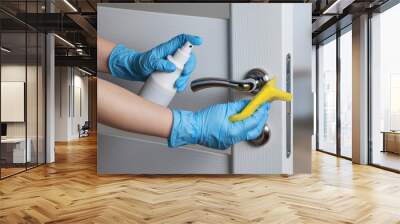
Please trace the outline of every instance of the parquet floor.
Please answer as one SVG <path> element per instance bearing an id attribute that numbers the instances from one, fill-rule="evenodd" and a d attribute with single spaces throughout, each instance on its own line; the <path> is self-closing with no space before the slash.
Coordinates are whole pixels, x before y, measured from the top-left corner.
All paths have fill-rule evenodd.
<path id="1" fill-rule="evenodd" d="M 96 144 L 94 136 L 80 141 L 57 145 L 57 163 L 40 167 L 7 179 L 0 181 L 0 223 L 175 223 L 327 223 L 400 223 L 400 175 L 368 166 L 353 165 L 348 161 L 317 152 L 313 153 L 313 175 L 296 175 L 291 177 L 271 176 L 251 176 L 247 175 L 233 176 L 96 176 Z"/>

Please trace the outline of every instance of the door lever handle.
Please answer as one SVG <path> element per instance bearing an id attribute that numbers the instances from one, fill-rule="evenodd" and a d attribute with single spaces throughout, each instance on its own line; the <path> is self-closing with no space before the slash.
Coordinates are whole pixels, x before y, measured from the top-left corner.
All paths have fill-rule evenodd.
<path id="1" fill-rule="evenodd" d="M 231 88 L 241 92 L 247 92 L 255 94 L 259 92 L 264 85 L 269 81 L 269 78 L 265 71 L 257 68 L 249 71 L 246 75 L 245 80 L 231 80 L 213 77 L 210 77 L 197 79 L 191 82 L 191 89 L 195 92 L 204 89 L 214 87 L 220 87 Z"/>
<path id="2" fill-rule="evenodd" d="M 214 87 L 223 87 L 235 89 L 235 90 L 243 92 L 252 92 L 256 88 L 256 84 L 255 80 L 251 79 L 248 79 L 237 81 L 219 78 L 211 77 L 209 78 L 203 78 L 197 79 L 191 82 L 191 90 L 195 92 L 204 89 Z"/>
<path id="3" fill-rule="evenodd" d="M 245 75 L 245 79 L 240 81 L 224 79 L 220 78 L 213 77 L 203 78 L 197 79 L 191 82 L 191 89 L 195 92 L 204 89 L 214 87 L 220 87 L 231 88 L 241 92 L 248 92 L 253 94 L 257 94 L 264 86 L 264 85 L 270 81 L 268 74 L 264 70 L 257 68 L 251 70 Z M 251 145 L 256 146 L 261 146 L 267 143 L 271 135 L 271 130 L 266 123 L 260 136 L 255 139 L 247 142 Z"/>

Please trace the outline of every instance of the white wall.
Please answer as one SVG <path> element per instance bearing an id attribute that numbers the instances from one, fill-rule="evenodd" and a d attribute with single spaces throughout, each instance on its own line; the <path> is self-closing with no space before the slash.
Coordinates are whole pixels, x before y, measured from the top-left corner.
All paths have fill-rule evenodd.
<path id="1" fill-rule="evenodd" d="M 88 78 L 77 69 L 69 67 L 56 67 L 55 96 L 55 141 L 67 141 L 79 138 L 78 125 L 83 125 L 88 119 Z M 80 114 L 79 105 L 81 105 L 82 112 Z"/>
<path id="2" fill-rule="evenodd" d="M 32 66 L 28 66 L 15 64 L 10 64 L 6 65 L 1 65 L 1 81 L 11 81 L 26 82 L 25 78 L 26 74 L 26 70 L 30 74 L 36 73 L 36 67 Z M 25 130 L 26 122 L 7 122 L 7 137 L 25 137 Z M 36 98 L 36 89 L 28 88 L 27 96 L 31 98 L 34 97 Z M 36 121 L 36 114 L 27 113 L 28 122 Z M 28 103 L 34 101 L 31 99 L 27 99 Z M 34 126 L 32 125 L 28 125 L 28 129 Z M 28 130 L 28 137 L 31 132 L 32 131 Z M 36 80 L 35 83 L 29 83 L 35 85 L 36 85 Z M 2 110 L 6 110 L 6 108 L 2 108 Z M 36 104 L 30 106 L 36 106 Z M 33 110 L 31 108 L 29 111 Z M 33 92 L 28 91 L 32 90 Z M 32 80 L 29 81 L 32 82 Z M 35 128 L 36 130 L 36 125 Z"/>
<path id="3" fill-rule="evenodd" d="M 69 79 L 70 79 L 69 72 L 69 68 L 65 67 L 56 67 L 55 70 L 55 141 L 67 141 L 68 139 L 69 126 L 68 124 L 69 110 L 69 102 L 68 104 L 69 97 L 68 92 L 69 92 L 68 88 L 70 82 Z"/>
<path id="4" fill-rule="evenodd" d="M 75 94 L 72 98 L 76 101 L 70 104 L 76 103 L 75 104 L 74 108 L 72 108 L 72 116 L 71 125 L 72 129 L 71 131 L 71 135 L 75 138 L 79 137 L 78 127 L 77 129 L 78 124 L 83 125 L 85 121 L 88 121 L 88 77 L 86 76 L 82 76 L 75 73 L 74 78 L 74 93 L 72 94 Z M 80 91 L 80 93 L 77 92 Z M 74 112 L 75 109 L 75 114 Z"/>
<path id="5" fill-rule="evenodd" d="M 13 64 L 3 64 L 1 67 L 1 82 L 24 82 L 26 86 L 26 107 L 24 106 L 20 108 L 22 113 L 26 113 L 26 120 L 21 122 L 7 122 L 7 137 L 12 138 L 23 138 L 27 136 L 31 143 L 30 147 L 32 152 L 32 161 L 35 162 L 37 157 L 40 163 L 44 163 L 44 136 L 45 132 L 44 127 L 45 123 L 44 116 L 44 84 L 43 80 L 44 76 L 41 66 L 35 66 L 15 63 Z M 8 110 L 11 108 L 5 108 L 0 108 L 3 112 Z M 2 98 L 7 97 L 2 94 Z M 13 113 L 15 111 L 7 111 Z M 38 152 L 39 156 L 36 156 Z"/>

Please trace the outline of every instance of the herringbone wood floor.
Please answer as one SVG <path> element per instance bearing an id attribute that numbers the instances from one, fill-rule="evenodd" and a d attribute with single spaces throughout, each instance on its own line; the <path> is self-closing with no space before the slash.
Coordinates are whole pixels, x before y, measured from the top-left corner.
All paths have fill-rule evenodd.
<path id="1" fill-rule="evenodd" d="M 400 223 L 400 175 L 375 168 L 366 166 L 353 165 L 348 161 L 317 152 L 313 153 L 313 175 L 297 175 L 292 177 L 270 176 L 251 176 L 247 175 L 235 176 L 96 176 L 96 144 L 94 136 L 83 140 L 64 144 L 57 144 L 57 163 L 40 167 L 7 179 L 0 182 L 0 223 L 178 223 L 375 223 Z"/>

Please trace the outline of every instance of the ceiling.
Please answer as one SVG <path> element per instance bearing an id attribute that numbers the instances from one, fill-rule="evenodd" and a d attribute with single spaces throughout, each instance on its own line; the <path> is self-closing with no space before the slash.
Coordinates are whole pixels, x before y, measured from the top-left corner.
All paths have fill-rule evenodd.
<path id="1" fill-rule="evenodd" d="M 47 0 L 47 6 L 45 0 L 40 1 L 34 0 L 0 0 L 0 24 L 2 32 L 2 45 L 12 50 L 6 57 L 15 61 L 23 60 L 26 56 L 29 59 L 35 57 L 38 47 L 30 43 L 32 38 L 38 33 L 49 32 L 53 32 L 57 34 L 55 41 L 56 65 L 67 65 L 84 67 L 91 71 L 95 72 L 96 68 L 96 28 L 97 24 L 96 9 L 96 4 L 101 1 L 85 0 L 71 0 L 67 1 L 61 0 Z M 52 9 L 52 13 L 48 13 L 50 10 L 49 4 Z M 25 32 L 29 32 L 28 33 L 25 38 Z M 27 41 L 28 45 L 24 42 Z M 31 32 L 35 34 L 29 34 Z"/>
<path id="2" fill-rule="evenodd" d="M 69 64 L 79 66 L 79 62 L 84 63 L 86 65 L 91 64 L 90 69 L 96 71 L 96 38 L 97 16 L 96 7 L 97 3 L 138 2 L 192 2 L 179 0 L 170 1 L 164 0 L 127 0 L 123 1 L 111 0 L 47 0 L 48 4 L 53 7 L 52 13 L 47 13 L 51 10 L 46 7 L 46 0 L 1 0 L 0 5 L 0 22 L 4 39 L 2 42 L 4 46 L 15 48 L 15 53 L 19 52 L 23 54 L 25 43 L 24 33 L 26 29 L 30 32 L 54 32 L 61 37 L 55 39 L 56 49 L 56 54 L 59 64 Z M 261 2 L 280 3 L 284 2 L 297 3 L 312 3 L 313 23 L 313 42 L 315 43 L 330 35 L 335 32 L 339 20 L 344 21 L 348 20 L 351 24 L 351 18 L 367 10 L 375 8 L 389 0 L 271 0 L 261 1 L 257 0 L 247 1 L 237 0 L 234 2 Z M 29 44 L 28 52 L 31 52 L 31 47 L 36 48 L 33 44 Z M 75 46 L 73 47 L 61 39 L 66 40 Z M 213 0 L 203 1 L 200 2 L 216 2 Z M 346 22 L 341 22 L 342 27 L 346 25 Z M 222 0 L 220 2 L 230 2 Z"/>

